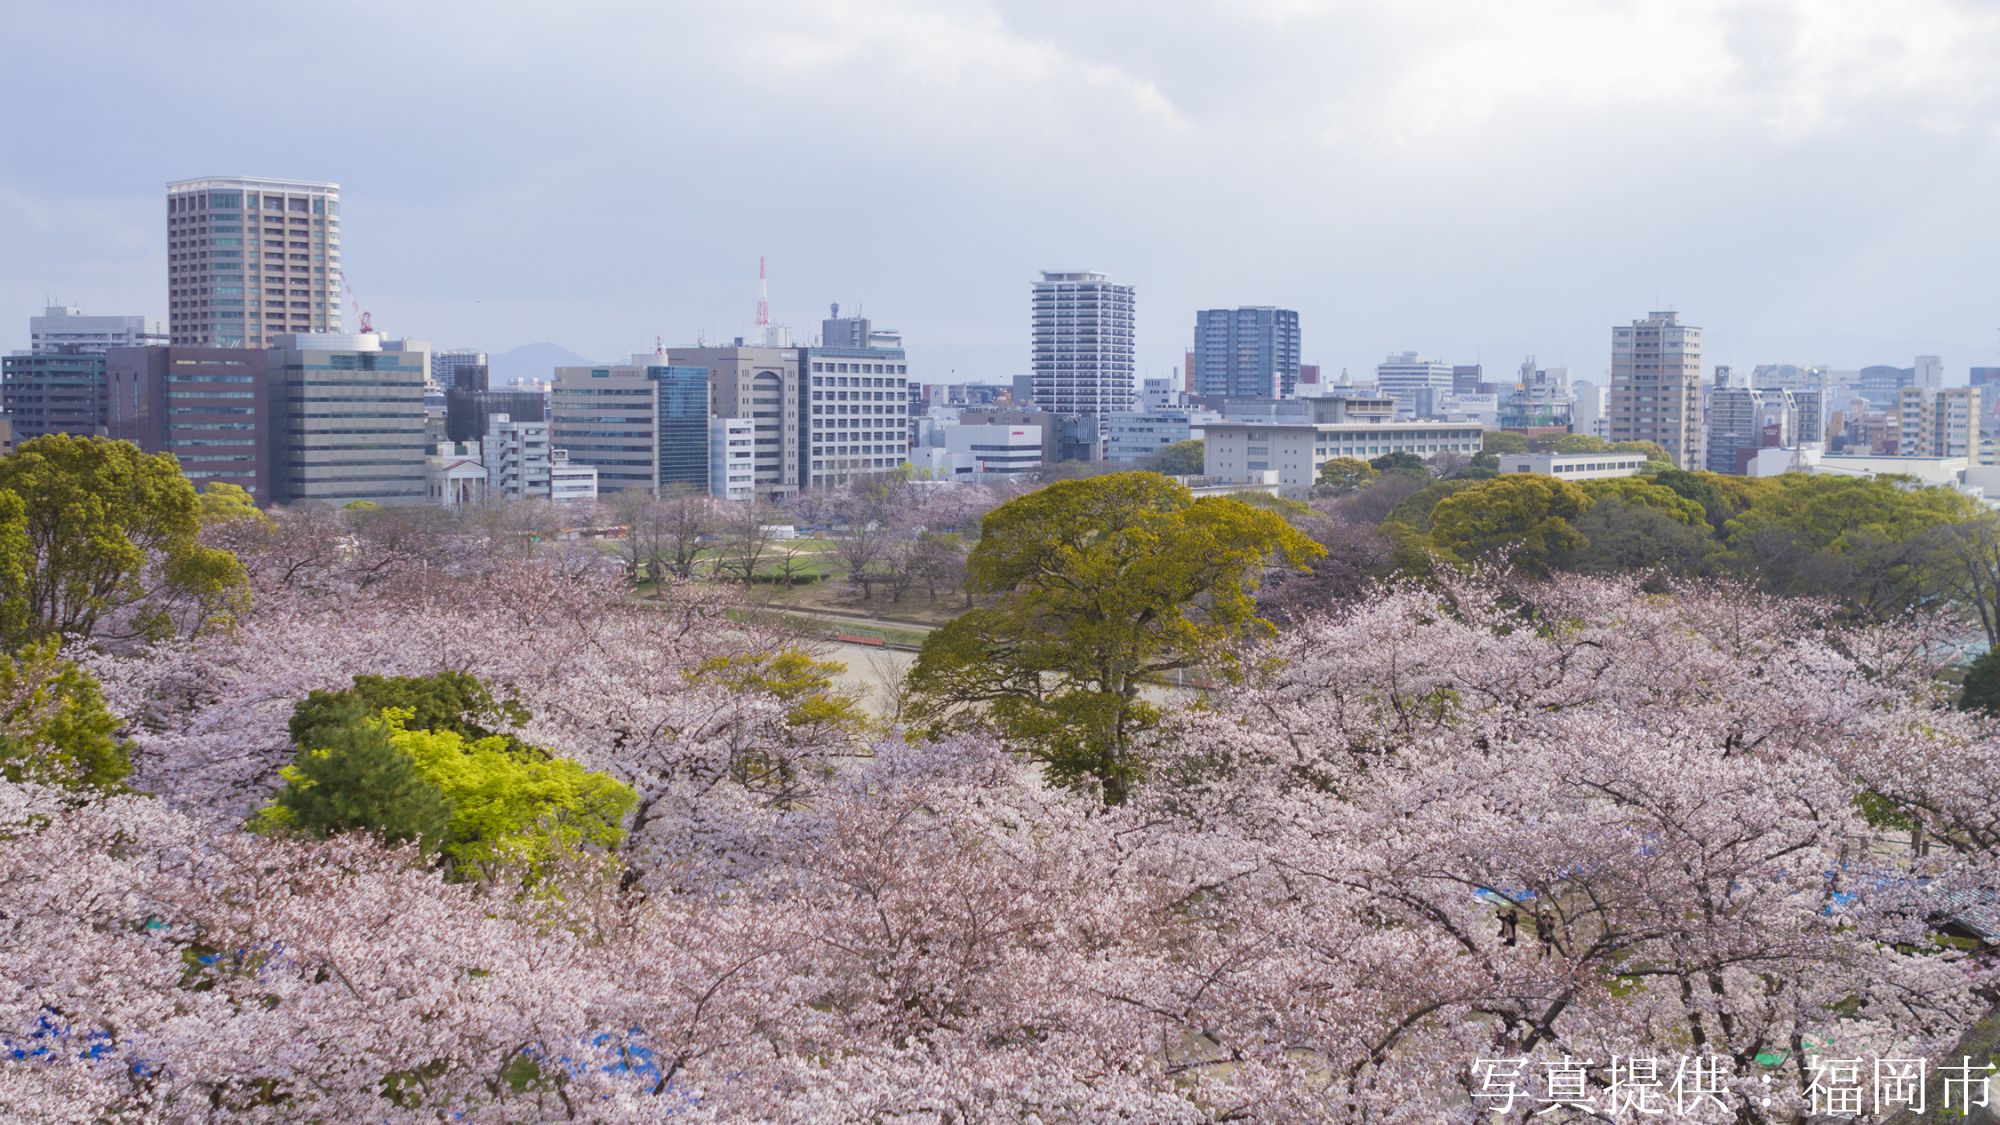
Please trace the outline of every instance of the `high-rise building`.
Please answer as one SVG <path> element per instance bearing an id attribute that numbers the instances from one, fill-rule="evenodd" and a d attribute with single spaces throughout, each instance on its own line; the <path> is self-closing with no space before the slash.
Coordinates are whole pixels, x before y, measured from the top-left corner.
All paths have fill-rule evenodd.
<path id="1" fill-rule="evenodd" d="M 1456 396 L 1482 394 L 1483 364 L 1470 365 L 1453 365 L 1451 369 L 1452 373 L 1452 393 Z"/>
<path id="2" fill-rule="evenodd" d="M 802 349 L 798 363 L 805 379 L 808 402 L 802 419 L 797 485 L 803 489 L 841 485 L 854 477 L 892 471 L 908 461 L 910 401 L 908 369 L 900 335 L 873 333 L 871 346 L 824 346 Z"/>
<path id="3" fill-rule="evenodd" d="M 641 489 L 656 493 L 679 486 L 701 493 L 709 492 L 711 379 L 709 369 L 686 362 L 670 362 L 664 354 L 635 356 L 632 365 L 558 368 L 551 393 L 551 444 L 567 450 L 570 462 L 597 468 L 597 488 L 604 493 Z"/>
<path id="4" fill-rule="evenodd" d="M 488 415 L 484 440 L 480 444 L 483 465 L 487 473 L 489 496 L 511 500 L 550 499 L 552 452 L 549 422 L 540 419 L 517 421 L 502 412 Z"/>
<path id="5" fill-rule="evenodd" d="M 106 354 L 107 430 L 109 437 L 133 442 L 147 453 L 172 453 L 184 473 L 198 488 L 214 480 L 246 489 L 260 506 L 274 502 L 270 469 L 268 351 L 260 349 L 162 346 L 115 348 Z"/>
<path id="6" fill-rule="evenodd" d="M 312 501 L 341 505 L 361 499 L 384 506 L 426 502 L 428 454 L 424 393 L 429 371 L 429 345 L 413 340 L 385 340 L 373 332 L 288 334 L 276 337 L 269 357 L 271 494 L 278 504 Z"/>
<path id="7" fill-rule="evenodd" d="M 1974 387 L 1935 388 L 1917 385 L 1903 388 L 1899 392 L 1896 416 L 1897 454 L 1901 456 L 1932 457 L 1963 457 L 1977 461 L 1979 454 L 1979 410 L 1982 388 Z"/>
<path id="8" fill-rule="evenodd" d="M 451 349 L 434 352 L 432 356 L 431 377 L 438 387 L 446 391 L 461 387 L 482 391 L 489 390 L 489 358 L 486 352 L 470 349 Z"/>
<path id="9" fill-rule="evenodd" d="M 1407 417 L 1423 416 L 1434 409 L 1436 397 L 1453 393 L 1455 384 L 1454 367 L 1422 356 L 1415 351 L 1389 355 L 1376 369 L 1377 381 L 1381 393 L 1395 398 L 1399 413 Z"/>
<path id="10" fill-rule="evenodd" d="M 801 363 L 808 349 L 738 344 L 726 346 L 670 349 L 673 364 L 703 368 L 708 373 L 709 419 L 740 418 L 753 421 L 755 441 L 754 471 L 756 495 L 766 499 L 782 499 L 795 492 L 808 469 L 806 426 L 808 401 L 804 391 Z M 878 380 L 892 380 L 905 397 L 900 407 L 907 412 L 906 372 L 895 375 L 885 373 L 868 376 Z M 849 391 L 855 388 L 854 360 L 849 359 Z M 888 441 L 908 440 L 901 433 Z M 892 388 L 884 384 L 874 388 L 885 392 Z"/>
<path id="11" fill-rule="evenodd" d="M 1603 438 L 1606 432 L 1607 388 L 1601 384 L 1590 380 L 1575 380 L 1572 384 L 1572 404 L 1571 432 Z"/>
<path id="12" fill-rule="evenodd" d="M 170 336 L 173 344 L 265 348 L 288 334 L 339 333 L 342 281 L 340 257 L 339 184 L 328 182 L 230 177 L 206 177 L 170 183 L 166 189 Z"/>
<path id="13" fill-rule="evenodd" d="M 1193 384 L 1196 394 L 1259 398 L 1293 396 L 1300 359 L 1300 329 L 1297 311 L 1266 306 L 1200 310 L 1196 313 Z"/>
<path id="14" fill-rule="evenodd" d="M 1934 355 L 1920 355 L 1915 358 L 1911 385 L 1919 387 L 1936 389 L 1943 387 L 1943 366 L 1941 357 Z"/>
<path id="15" fill-rule="evenodd" d="M 1702 466 L 1702 435 L 1701 328 L 1680 323 L 1676 311 L 1653 311 L 1646 317 L 1613 329 L 1612 369 L 1608 401 L 1607 438 L 1613 442 L 1633 440 L 1654 441 L 1663 447 L 1678 468 L 1690 469 Z"/>
<path id="16" fill-rule="evenodd" d="M 1757 388 L 1750 379 L 1733 375 L 1727 366 L 1717 366 L 1714 388 L 1709 392 L 1707 407 L 1707 431 L 1704 454 L 1707 471 L 1724 474 L 1743 474 L 1755 450 L 1769 446 L 1788 448 L 1798 445 L 1797 404 L 1793 392 L 1783 387 Z"/>
<path id="17" fill-rule="evenodd" d="M 72 306 L 47 306 L 43 315 L 30 316 L 30 352 L 37 354 L 57 353 L 66 349 L 82 352 L 103 352 L 115 347 L 141 347 L 168 343 L 167 334 L 146 328 L 144 317 L 123 315 L 84 315 L 79 308 Z"/>
<path id="18" fill-rule="evenodd" d="M 16 443 L 53 433 L 66 433 L 86 436 L 106 434 L 107 402 L 105 379 L 106 354 L 102 351 L 85 351 L 74 345 L 62 345 L 56 352 L 10 354 L 0 358 L 0 411 L 10 419 Z"/>
<path id="19" fill-rule="evenodd" d="M 1136 390 L 1135 295 L 1133 286 L 1111 282 L 1106 274 L 1086 271 L 1045 272 L 1032 289 L 1032 350 L 1035 404 L 1057 415 L 1097 416 L 1131 410 Z"/>

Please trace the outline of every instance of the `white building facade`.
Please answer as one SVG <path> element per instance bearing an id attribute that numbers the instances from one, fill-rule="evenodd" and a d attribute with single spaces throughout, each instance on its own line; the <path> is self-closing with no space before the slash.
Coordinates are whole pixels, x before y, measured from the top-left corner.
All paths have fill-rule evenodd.
<path id="1" fill-rule="evenodd" d="M 1136 389 L 1135 288 L 1112 282 L 1106 274 L 1086 271 L 1044 272 L 1032 290 L 1032 365 L 1035 404 L 1055 414 L 1095 417 L 1132 410 Z"/>
<path id="2" fill-rule="evenodd" d="M 1205 472 L 1209 477 L 1252 484 L 1265 484 L 1273 472 L 1283 495 L 1302 495 L 1311 489 L 1324 462 L 1341 457 L 1367 461 L 1390 453 L 1409 452 L 1425 458 L 1447 451 L 1473 457 L 1482 450 L 1484 428 L 1477 423 L 1424 421 L 1402 422 L 1316 422 L 1312 421 L 1242 422 L 1227 420 L 1205 426 Z"/>
<path id="3" fill-rule="evenodd" d="M 30 316 L 30 354 L 55 354 L 64 350 L 88 353 L 103 352 L 111 348 L 167 345 L 169 338 L 165 332 L 147 329 L 144 317 L 120 315 L 86 315 L 74 306 L 48 306 L 42 315 Z"/>

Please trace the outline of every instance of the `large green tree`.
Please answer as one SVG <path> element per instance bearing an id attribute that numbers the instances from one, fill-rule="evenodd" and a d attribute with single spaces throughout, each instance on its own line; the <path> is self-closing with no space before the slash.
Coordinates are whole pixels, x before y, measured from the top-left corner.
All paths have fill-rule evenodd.
<path id="1" fill-rule="evenodd" d="M 1169 444 L 1148 458 L 1145 468 L 1170 476 L 1198 476 L 1204 472 L 1205 460 L 1204 441 L 1198 438 Z"/>
<path id="2" fill-rule="evenodd" d="M 230 613 L 248 586 L 244 569 L 232 553 L 200 542 L 204 505 L 170 454 L 146 455 L 129 442 L 59 434 L 34 438 L 0 461 L 0 497 L 0 533 L 0 640 L 9 648 L 50 635 L 88 637 L 124 609 L 135 611 L 116 628 L 133 635 L 162 635 L 182 624 L 198 627 Z M 226 498 L 219 496 L 211 511 L 230 511 Z"/>
<path id="3" fill-rule="evenodd" d="M 98 682 L 74 662 L 61 657 L 56 638 L 26 645 L 13 656 L 0 655 L 0 776 L 15 781 L 25 780 L 71 787 L 112 788 L 130 773 L 129 745 L 117 736 L 119 721 L 106 707 Z"/>
<path id="4" fill-rule="evenodd" d="M 319 838 L 352 831 L 368 832 L 390 842 L 417 841 L 425 853 L 434 853 L 446 846 L 453 806 L 436 784 L 422 774 L 412 756 L 392 743 L 388 725 L 369 721 L 316 729 L 313 742 L 281 773 L 287 783 L 252 823 L 262 831 L 285 830 Z"/>
<path id="5" fill-rule="evenodd" d="M 931 634 L 908 677 L 916 714 L 937 725 L 972 710 L 987 716 L 1014 745 L 1043 763 L 1052 780 L 1096 786 L 1107 803 L 1121 803 L 1144 771 L 1135 740 L 1158 721 L 1160 710 L 1139 694 L 1146 681 L 1189 671 L 1224 677 L 1238 674 L 1240 641 L 1270 633 L 1271 624 L 1257 615 L 1254 594 L 1267 565 L 1302 567 L 1324 550 L 1277 515 L 1225 497 L 1195 499 L 1187 489 L 1152 472 L 1128 472 L 1054 484 L 1009 502 L 989 514 L 968 564 L 968 589 L 993 599 Z"/>
<path id="6" fill-rule="evenodd" d="M 1345 496 L 1357 491 L 1381 475 L 1377 469 L 1366 461 L 1348 457 L 1333 457 L 1321 464 L 1317 477 L 1315 492 L 1323 495 L 1336 496 Z"/>
<path id="7" fill-rule="evenodd" d="M 1576 529 L 1573 522 L 1591 507 L 1591 497 L 1577 485 L 1540 474 L 1509 474 L 1474 484 L 1438 502 L 1431 514 L 1431 542 L 1443 555 L 1465 562 L 1494 562 L 1504 557 L 1515 568 L 1529 574 L 1546 574 L 1560 557 L 1584 547 L 1585 539 Z"/>

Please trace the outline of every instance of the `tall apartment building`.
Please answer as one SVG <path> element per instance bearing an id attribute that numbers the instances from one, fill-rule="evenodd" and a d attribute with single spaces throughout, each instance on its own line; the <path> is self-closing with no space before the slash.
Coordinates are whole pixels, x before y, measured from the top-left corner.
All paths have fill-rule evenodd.
<path id="1" fill-rule="evenodd" d="M 517 421 L 502 412 L 488 416 L 484 439 L 480 443 L 483 464 L 487 474 L 489 496 L 511 500 L 550 499 L 552 455 L 550 423 L 539 419 Z"/>
<path id="2" fill-rule="evenodd" d="M 73 345 L 63 345 L 58 351 L 43 353 L 13 353 L 0 358 L 0 411 L 9 418 L 16 443 L 53 433 L 67 433 L 87 436 L 106 434 L 107 404 L 105 381 L 106 354 L 102 351 L 84 351 Z"/>
<path id="3" fill-rule="evenodd" d="M 1406 417 L 1418 416 L 1431 410 L 1437 397 L 1453 393 L 1456 382 L 1454 366 L 1423 357 L 1418 352 L 1404 352 L 1390 355 L 1376 368 L 1377 382 L 1381 392 L 1394 398 L 1400 414 Z"/>
<path id="4" fill-rule="evenodd" d="M 1676 467 L 1690 469 L 1702 466 L 1701 328 L 1680 323 L 1676 311 L 1653 311 L 1646 317 L 1614 328 L 1606 437 L 1613 442 L 1633 440 L 1654 441 L 1666 449 Z"/>
<path id="5" fill-rule="evenodd" d="M 84 352 L 101 352 L 120 347 L 139 347 L 166 344 L 169 338 L 162 332 L 147 329 L 143 316 L 113 315 L 84 315 L 77 306 L 46 306 L 44 314 L 30 317 L 30 352 L 34 354 L 52 354 L 67 349 Z"/>
<path id="6" fill-rule="evenodd" d="M 107 430 L 109 437 L 133 442 L 147 453 L 172 453 L 180 463 L 182 473 L 199 488 L 214 480 L 244 488 L 260 506 L 274 503 L 271 472 L 268 365 L 271 353 L 262 349 L 163 346 L 112 349 L 106 356 Z"/>
<path id="7" fill-rule="evenodd" d="M 601 367 L 567 367 L 557 369 L 551 393 L 550 442 L 568 451 L 568 462 L 597 469 L 597 488 L 603 493 L 642 489 L 656 494 L 679 486 L 703 493 L 710 491 L 709 431 L 711 384 L 709 369 L 659 356 L 635 356 L 633 364 Z"/>
<path id="8" fill-rule="evenodd" d="M 338 183 L 237 177 L 205 177 L 171 183 L 166 187 L 170 342 L 183 345 L 260 348 L 274 345 L 285 335 L 340 332 L 341 265 Z"/>
<path id="9" fill-rule="evenodd" d="M 1058 415 L 1098 416 L 1132 410 L 1136 386 L 1135 300 L 1134 287 L 1111 282 L 1106 274 L 1086 271 L 1045 272 L 1032 289 L 1032 364 L 1035 404 Z"/>
<path id="10" fill-rule="evenodd" d="M 427 443 L 424 392 L 429 370 L 429 345 L 412 340 L 384 340 L 376 334 L 305 333 L 276 336 L 269 359 L 271 492 L 276 503 L 323 502 L 339 505 L 362 499 L 383 506 L 426 502 Z"/>
<path id="11" fill-rule="evenodd" d="M 437 386 L 447 392 L 461 386 L 482 391 L 489 390 L 489 358 L 487 353 L 472 349 L 450 349 L 433 352 L 431 363 L 431 379 Z"/>
<path id="12" fill-rule="evenodd" d="M 802 417 L 797 484 L 801 489 L 837 486 L 855 477 L 892 471 L 908 461 L 910 401 L 908 366 L 899 334 L 871 332 L 864 329 L 860 336 L 875 341 L 869 346 L 820 346 L 801 350 L 799 362 L 808 399 Z"/>
<path id="13" fill-rule="evenodd" d="M 1216 396 L 1257 397 L 1291 397 L 1295 391 L 1300 366 L 1300 326 L 1297 311 L 1266 306 L 1200 310 L 1196 313 L 1193 385 L 1197 394 Z"/>
<path id="14" fill-rule="evenodd" d="M 670 349 L 673 364 L 704 368 L 708 375 L 710 418 L 743 418 L 753 422 L 755 491 L 760 498 L 783 499 L 797 490 L 809 471 L 806 398 L 801 365 L 809 349 L 736 344 L 727 346 Z M 904 379 L 897 380 L 896 387 L 902 389 Z"/>
<path id="15" fill-rule="evenodd" d="M 1921 457 L 1965 457 L 1972 461 L 1978 461 L 1980 452 L 1979 411 L 1982 387 L 1935 388 L 1917 385 L 1903 388 L 1899 392 L 1896 415 L 1897 455 Z"/>

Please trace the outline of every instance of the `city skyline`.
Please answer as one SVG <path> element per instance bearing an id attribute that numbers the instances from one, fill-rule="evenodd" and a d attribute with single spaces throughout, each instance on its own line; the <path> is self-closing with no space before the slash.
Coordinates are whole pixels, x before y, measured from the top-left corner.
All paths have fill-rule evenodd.
<path id="1" fill-rule="evenodd" d="M 351 41 L 305 34 L 318 18 L 285 9 L 196 24 L 162 8 L 28 2 L 15 15 L 23 39 L 63 43 L 87 33 L 104 68 L 90 84 L 40 52 L 0 78 L 16 105 L 62 87 L 64 112 L 14 115 L 0 129 L 11 151 L 53 151 L 82 134 L 96 140 L 81 159 L 11 162 L 0 174 L 0 306 L 28 310 L 53 301 L 167 319 L 158 198 L 169 180 L 233 173 L 341 182 L 347 278 L 384 331 L 495 352 L 546 341 L 603 361 L 643 348 L 654 336 L 714 343 L 750 333 L 758 255 L 770 257 L 773 319 L 807 330 L 831 300 L 898 326 L 924 379 L 993 378 L 1029 370 L 1020 281 L 1045 268 L 1102 270 L 1139 291 L 1138 374 L 1163 376 L 1179 365 L 1196 309 L 1269 303 L 1301 312 L 1305 358 L 1333 378 L 1403 349 L 1504 371 L 1529 354 L 1588 378 L 1608 368 L 1604 330 L 1640 309 L 1673 307 L 1707 328 L 1711 362 L 1865 365 L 1941 353 L 1952 378 L 2000 360 L 1999 316 L 1980 282 L 2000 238 L 1979 216 L 2000 177 L 1995 87 L 1977 62 L 2000 42 L 2000 13 L 1938 0 L 1891 12 L 1856 3 L 1689 5 L 1552 2 L 1511 14 L 1453 1 L 1361 14 L 1300 1 L 1235 9 L 1189 5 L 1160 20 L 1114 2 L 1079 13 L 1027 1 L 944 9 L 898 4 L 563 9 L 355 5 L 349 25 L 393 29 L 371 45 L 370 82 L 352 82 Z M 279 103 L 245 102 L 241 129 L 155 129 L 147 108 L 197 104 L 207 58 L 259 57 L 281 47 L 297 80 L 339 91 L 324 127 L 301 130 Z M 694 151 L 766 155 L 809 176 L 692 174 Z M 669 89 L 593 61 L 613 41 L 624 55 L 667 49 L 679 62 Z M 1642 82 L 1618 59 L 1634 34 L 1658 45 Z M 623 198 L 639 183 L 667 185 L 637 213 Z M 1193 221 L 1232 198 L 1230 224 Z M 1649 154 L 1665 143 L 1679 152 L 1666 173 Z M 1194 66 L 1207 48 L 1243 64 Z"/>

